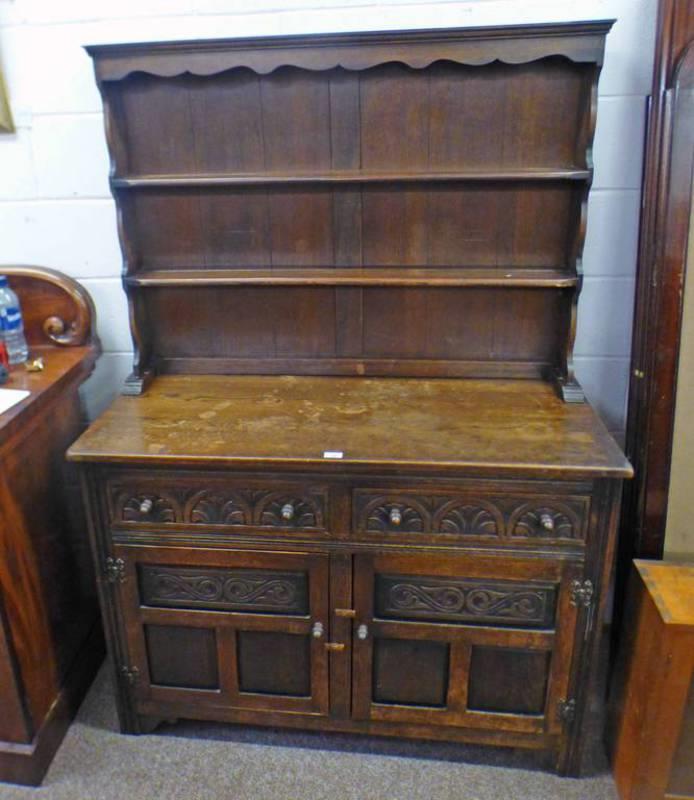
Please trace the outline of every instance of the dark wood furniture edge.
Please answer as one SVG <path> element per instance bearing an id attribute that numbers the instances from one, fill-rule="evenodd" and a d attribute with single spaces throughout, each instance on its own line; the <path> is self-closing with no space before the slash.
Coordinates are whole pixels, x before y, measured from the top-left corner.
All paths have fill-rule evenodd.
<path id="1" fill-rule="evenodd" d="M 89 545 L 96 568 L 96 586 L 99 603 L 101 622 L 104 638 L 108 646 L 107 659 L 114 692 L 116 696 L 116 709 L 121 730 L 136 726 L 136 721 L 128 711 L 128 692 L 119 670 L 119 664 L 128 663 L 121 647 L 122 638 L 121 633 L 122 620 L 118 611 L 110 600 L 110 588 L 105 576 L 99 566 L 105 564 L 109 554 L 107 546 L 99 532 L 103 521 L 106 517 L 105 510 L 102 506 L 103 499 L 99 494 L 96 484 L 95 469 L 79 469 L 79 476 L 85 508 L 85 512 L 89 533 Z"/>
<path id="2" fill-rule="evenodd" d="M 243 65 L 264 75 L 282 66 L 296 66 L 308 69 L 323 70 L 341 66 L 347 69 L 365 69 L 383 60 L 383 54 L 394 46 L 405 44 L 422 49 L 418 55 L 393 54 L 390 60 L 400 61 L 413 68 L 422 68 L 442 58 L 466 64 L 485 64 L 497 59 L 510 63 L 526 62 L 530 60 L 525 49 L 516 47 L 516 39 L 536 38 L 542 41 L 552 37 L 574 35 L 575 41 L 555 42 L 555 53 L 578 62 L 602 60 L 602 43 L 598 40 L 610 30 L 614 19 L 592 22 L 556 23 L 493 27 L 482 27 L 368 32 L 240 38 L 231 47 L 223 40 L 208 40 L 86 46 L 87 53 L 100 59 L 95 68 L 98 81 L 119 80 L 138 70 L 168 78 L 180 74 L 180 69 L 166 60 L 172 54 L 190 53 L 196 60 L 188 69 L 195 75 L 208 75 Z M 496 42 L 497 50 L 489 51 L 489 42 Z"/>
<path id="3" fill-rule="evenodd" d="M 595 528 L 599 533 L 590 544 L 594 554 L 587 554 L 586 560 L 593 568 L 588 576 L 593 583 L 599 602 L 590 608 L 585 625 L 584 641 L 577 645 L 577 650 L 583 645 L 583 651 L 577 659 L 573 696 L 577 698 L 578 713 L 572 723 L 573 728 L 564 763 L 564 774 L 585 774 L 586 765 L 591 761 L 590 749 L 596 746 L 592 734 L 598 712 L 594 699 L 600 697 L 601 682 L 606 680 L 608 665 L 601 658 L 601 651 L 605 644 L 604 627 L 609 607 L 609 588 L 613 581 L 616 562 L 617 533 L 622 485 L 602 480 L 592 512 L 597 520 Z"/>
<path id="4" fill-rule="evenodd" d="M 456 728 L 437 725 L 409 724 L 390 722 L 319 717 L 302 714 L 289 714 L 285 712 L 263 712 L 263 722 L 258 722 L 258 712 L 246 709 L 191 705 L 185 709 L 186 715 L 180 719 L 222 722 L 222 723 L 265 728 L 312 730 L 331 733 L 356 734 L 407 740 L 456 742 L 463 744 L 504 747 L 538 751 L 545 749 L 550 754 L 559 736 L 548 734 L 542 742 L 533 734 L 504 731 L 502 736 L 499 732 L 477 728 Z M 142 734 L 150 733 L 164 722 L 177 723 L 179 718 L 175 716 L 181 710 L 181 703 L 168 708 L 164 702 L 144 704 L 160 710 L 160 715 L 136 714 L 127 733 Z M 551 764 L 551 755 L 546 758 Z"/>
<path id="5" fill-rule="evenodd" d="M 67 675 L 65 682 L 53 705 L 43 721 L 31 744 L 25 745 L 0 742 L 0 780 L 37 787 L 41 782 L 104 658 L 105 646 L 101 625 L 96 624 Z"/>
<path id="6" fill-rule="evenodd" d="M 270 468 L 276 472 L 323 474 L 329 475 L 334 473 L 368 475 L 414 477 L 421 475 L 428 477 L 443 477 L 453 474 L 462 478 L 482 477 L 518 478 L 532 474 L 533 479 L 581 480 L 593 478 L 628 479 L 633 474 L 628 466 L 609 468 L 598 466 L 584 469 L 561 467 L 552 468 L 522 464 L 512 466 L 491 463 L 479 464 L 439 463 L 431 465 L 405 461 L 377 462 L 358 461 L 333 463 L 322 461 L 269 459 L 265 461 L 253 459 L 228 459 L 212 457 L 194 459 L 177 456 L 153 456 L 142 457 L 141 462 L 153 467 L 237 471 L 247 474 L 255 472 L 267 473 Z M 114 465 L 132 465 L 133 458 L 116 454 L 80 452 L 72 450 L 68 452 L 68 460 L 80 464 L 100 463 Z"/>
<path id="7" fill-rule="evenodd" d="M 617 593 L 617 611 L 622 607 L 629 565 L 633 557 L 661 558 L 663 554 L 675 406 L 675 396 L 682 317 L 682 294 L 689 229 L 694 134 L 686 122 L 677 130 L 678 113 L 690 92 L 694 78 L 694 9 L 688 4 L 680 4 L 672 0 L 661 0 L 656 45 L 657 49 L 652 95 L 650 99 L 640 238 L 626 444 L 626 452 L 635 469 L 635 480 L 625 488 L 622 516 Z"/>
<path id="8" fill-rule="evenodd" d="M 61 289 L 73 302 L 76 316 L 70 321 L 65 321 L 60 317 L 52 315 L 46 318 L 43 324 L 43 331 L 49 344 L 61 346 L 74 346 L 90 344 L 100 348 L 96 332 L 96 311 L 91 297 L 78 282 L 57 270 L 31 265 L 0 265 L 0 273 L 12 277 L 28 278 L 47 282 Z"/>

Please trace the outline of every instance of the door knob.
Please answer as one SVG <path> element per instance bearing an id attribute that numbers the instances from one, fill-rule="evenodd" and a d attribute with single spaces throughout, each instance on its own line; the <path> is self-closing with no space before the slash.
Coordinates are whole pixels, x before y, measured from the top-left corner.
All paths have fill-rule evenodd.
<path id="1" fill-rule="evenodd" d="M 139 509 L 140 513 L 145 515 L 149 514 L 152 510 L 153 506 L 153 502 L 151 498 L 144 498 L 140 504 Z"/>
<path id="2" fill-rule="evenodd" d="M 364 624 L 360 624 L 357 628 L 356 634 L 358 639 L 363 641 L 367 639 L 368 635 L 368 627 Z"/>
<path id="3" fill-rule="evenodd" d="M 542 513 L 540 517 L 540 523 L 542 528 L 549 532 L 554 531 L 554 520 L 552 516 L 548 513 Z"/>
<path id="4" fill-rule="evenodd" d="M 314 623 L 311 630 L 311 634 L 314 638 L 319 639 L 323 637 L 324 631 L 324 627 L 322 623 L 318 621 Z"/>
<path id="5" fill-rule="evenodd" d="M 389 513 L 389 518 L 391 525 L 395 526 L 399 526 L 402 521 L 402 514 L 400 509 L 393 507 Z"/>

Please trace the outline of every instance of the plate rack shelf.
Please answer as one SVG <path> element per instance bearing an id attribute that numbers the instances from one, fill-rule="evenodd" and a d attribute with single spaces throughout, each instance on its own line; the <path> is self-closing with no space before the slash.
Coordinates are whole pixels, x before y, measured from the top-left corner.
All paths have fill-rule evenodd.
<path id="1" fill-rule="evenodd" d="M 125 392 L 140 393 L 154 373 L 176 372 L 194 359 L 209 373 L 260 372 L 315 373 L 319 362 L 326 374 L 419 376 L 424 361 L 429 376 L 528 377 L 555 380 L 565 400 L 584 399 L 573 372 L 572 355 L 596 112 L 596 89 L 607 22 L 565 25 L 344 35 L 93 47 L 97 77 L 103 98 L 124 261 L 124 279 L 137 355 Z"/>

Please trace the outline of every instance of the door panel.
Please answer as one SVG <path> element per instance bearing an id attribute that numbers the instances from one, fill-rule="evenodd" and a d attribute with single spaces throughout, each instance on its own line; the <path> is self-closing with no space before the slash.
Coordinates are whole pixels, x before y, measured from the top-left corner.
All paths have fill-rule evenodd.
<path id="1" fill-rule="evenodd" d="M 323 638 L 329 634 L 328 594 L 328 556 L 317 554 L 198 549 L 193 552 L 175 548 L 148 548 L 128 545 L 114 547 L 114 556 L 125 562 L 125 581 L 120 585 L 131 665 L 137 668 L 136 700 L 169 703 L 206 703 L 234 708 L 328 714 L 328 659 Z M 314 632 L 316 624 L 322 625 L 323 636 L 317 639 Z"/>
<path id="2" fill-rule="evenodd" d="M 472 649 L 468 683 L 469 687 L 467 706 L 469 710 L 526 714 L 543 714 L 544 710 L 550 663 L 551 651 L 543 650 L 536 651 L 503 647 L 474 646 Z"/>
<path id="3" fill-rule="evenodd" d="M 442 708 L 446 705 L 448 686 L 448 665 L 450 657 L 450 645 L 446 642 L 403 640 L 380 637 L 373 642 L 373 701 L 380 704 L 394 704 L 410 706 L 429 706 Z M 407 664 L 407 670 L 403 675 L 402 664 Z"/>
<path id="4" fill-rule="evenodd" d="M 570 582 L 580 575 L 579 565 L 568 562 L 551 562 L 534 559 L 451 556 L 359 555 L 355 557 L 354 589 L 356 614 L 354 627 L 353 710 L 354 718 L 418 724 L 452 725 L 540 734 L 558 732 L 557 703 L 567 694 L 577 610 L 570 604 Z"/>
<path id="5" fill-rule="evenodd" d="M 304 636 L 276 632 L 254 631 L 240 631 L 237 635 L 237 654 L 239 690 L 242 692 L 305 697 L 310 695 L 310 639 Z"/>
<path id="6" fill-rule="evenodd" d="M 219 689 L 219 677 L 216 635 L 214 630 L 205 628 L 189 628 L 170 625 L 144 625 L 143 629 L 150 676 L 152 683 L 162 686 L 214 690 Z"/>

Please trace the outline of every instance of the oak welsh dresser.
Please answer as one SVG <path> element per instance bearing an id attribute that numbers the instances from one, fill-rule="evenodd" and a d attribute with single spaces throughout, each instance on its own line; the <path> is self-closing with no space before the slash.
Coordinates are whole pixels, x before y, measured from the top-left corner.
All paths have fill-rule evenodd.
<path id="1" fill-rule="evenodd" d="M 82 473 L 123 732 L 146 732 L 163 720 L 189 718 L 507 745 L 545 750 L 563 773 L 580 772 L 604 606 L 611 573 L 621 480 L 632 473 L 629 464 L 583 397 L 571 364 L 598 91 L 607 22 L 496 28 L 390 32 L 90 47 L 104 106 L 136 359 L 123 395 L 69 451 Z"/>

